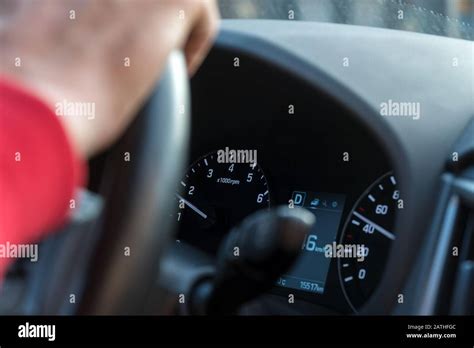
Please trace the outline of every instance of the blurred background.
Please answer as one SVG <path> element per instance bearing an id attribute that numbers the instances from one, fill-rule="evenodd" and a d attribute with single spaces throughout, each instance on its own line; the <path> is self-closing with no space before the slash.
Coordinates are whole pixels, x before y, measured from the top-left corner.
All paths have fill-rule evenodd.
<path id="1" fill-rule="evenodd" d="M 474 0 L 218 0 L 222 16 L 226 18 L 250 18 L 283 19 L 340 23 L 413 31 L 429 34 L 473 40 L 474 36 Z"/>

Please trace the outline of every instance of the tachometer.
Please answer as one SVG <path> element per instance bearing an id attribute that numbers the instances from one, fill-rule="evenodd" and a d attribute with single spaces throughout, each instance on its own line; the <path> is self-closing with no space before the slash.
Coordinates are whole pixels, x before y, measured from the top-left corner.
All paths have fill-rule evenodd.
<path id="1" fill-rule="evenodd" d="M 269 207 L 270 201 L 270 194 L 267 180 L 260 166 L 256 163 L 219 163 L 216 151 L 201 158 L 194 162 L 181 182 L 182 193 L 175 193 L 179 207 L 176 217 L 179 225 L 178 239 L 210 254 L 215 254 L 222 239 L 233 226 L 255 211 Z"/>
<path id="2" fill-rule="evenodd" d="M 345 253 L 339 260 L 339 273 L 341 285 L 348 301 L 353 310 L 357 311 L 373 293 L 382 276 L 392 241 L 396 238 L 393 229 L 397 210 L 402 203 L 395 176 L 389 173 L 381 177 L 366 190 L 358 200 L 352 210 L 345 224 L 340 244 L 347 251 L 356 250 L 350 257 Z"/>

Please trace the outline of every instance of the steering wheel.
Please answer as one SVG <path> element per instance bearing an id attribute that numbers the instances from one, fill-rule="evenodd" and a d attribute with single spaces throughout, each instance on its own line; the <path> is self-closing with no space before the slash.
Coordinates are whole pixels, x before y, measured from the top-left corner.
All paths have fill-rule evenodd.
<path id="1" fill-rule="evenodd" d="M 108 154 L 103 175 L 105 199 L 105 208 L 100 228 L 101 238 L 94 253 L 88 272 L 88 283 L 84 289 L 85 293 L 80 309 L 81 314 L 138 314 L 143 313 L 148 300 L 148 296 L 158 277 L 160 256 L 172 236 L 173 219 L 169 216 L 173 205 L 176 180 L 183 172 L 189 139 L 190 112 L 189 89 L 185 59 L 181 52 L 172 52 L 157 87 L 131 126 L 119 142 Z"/>

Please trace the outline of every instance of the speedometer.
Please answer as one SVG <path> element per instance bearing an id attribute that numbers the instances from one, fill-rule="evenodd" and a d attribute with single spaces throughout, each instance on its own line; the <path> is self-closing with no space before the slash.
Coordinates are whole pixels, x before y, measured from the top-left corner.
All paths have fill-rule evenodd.
<path id="1" fill-rule="evenodd" d="M 181 189 L 176 195 L 178 207 L 176 218 L 178 222 L 178 239 L 212 255 L 215 254 L 221 241 L 231 228 L 253 212 L 262 209 L 268 208 L 270 203 L 270 194 L 267 180 L 261 168 L 256 162 L 246 163 L 235 163 L 231 161 L 219 161 L 218 152 L 213 152 L 199 159 L 193 163 L 180 183 Z"/>
<path id="2" fill-rule="evenodd" d="M 347 250 L 354 250 L 358 251 L 349 257 L 345 254 L 339 260 L 339 275 L 344 294 L 353 310 L 357 311 L 371 295 L 378 284 L 383 273 L 387 257 L 392 243 L 396 237 L 393 230 L 397 210 L 402 203 L 395 176 L 388 172 L 371 185 L 358 200 L 352 210 L 345 224 L 340 244 Z"/>

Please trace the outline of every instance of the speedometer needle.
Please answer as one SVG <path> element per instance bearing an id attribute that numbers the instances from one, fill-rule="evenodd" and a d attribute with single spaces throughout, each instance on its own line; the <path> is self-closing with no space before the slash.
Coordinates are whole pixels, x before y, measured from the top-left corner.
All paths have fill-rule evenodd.
<path id="1" fill-rule="evenodd" d="M 395 240 L 395 235 L 387 230 L 371 221 L 356 211 L 354 211 L 353 214 L 354 215 L 364 222 L 371 225 L 379 232 L 385 236 L 390 239 Z"/>
<path id="2" fill-rule="evenodd" d="M 207 215 L 194 205 L 190 202 L 185 199 L 180 195 L 176 193 L 176 196 L 185 203 L 188 207 L 194 211 L 204 219 L 207 219 Z"/>

